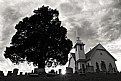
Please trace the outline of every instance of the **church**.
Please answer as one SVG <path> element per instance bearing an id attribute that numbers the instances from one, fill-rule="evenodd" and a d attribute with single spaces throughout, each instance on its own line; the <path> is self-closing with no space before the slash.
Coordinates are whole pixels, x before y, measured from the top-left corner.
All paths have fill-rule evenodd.
<path id="1" fill-rule="evenodd" d="M 106 72 L 113 73 L 118 71 L 115 63 L 116 59 L 100 44 L 99 44 L 92 49 L 88 52 L 85 54 L 84 49 L 85 44 L 81 41 L 79 37 L 77 37 L 76 43 L 74 47 L 75 51 L 75 53 L 71 53 L 70 56 L 68 67 L 72 68 L 73 69 L 73 73 L 79 73 L 94 72 Z"/>

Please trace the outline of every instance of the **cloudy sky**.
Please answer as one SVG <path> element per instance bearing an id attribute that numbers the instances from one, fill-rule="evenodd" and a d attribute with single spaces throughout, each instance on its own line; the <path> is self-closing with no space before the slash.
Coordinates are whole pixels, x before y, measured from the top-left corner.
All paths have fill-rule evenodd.
<path id="1" fill-rule="evenodd" d="M 4 51 L 6 46 L 9 46 L 10 41 L 12 36 L 14 35 L 16 30 L 14 28 L 15 26 L 23 17 L 32 15 L 33 10 L 43 5 L 47 5 L 55 9 L 55 8 L 59 10 L 60 14 L 60 20 L 62 21 L 62 25 L 68 29 L 68 36 L 75 44 L 75 32 L 78 28 L 79 35 L 82 41 L 86 44 L 85 47 L 85 52 L 89 51 L 90 48 L 92 48 L 99 43 L 101 43 L 117 60 L 116 64 L 117 64 L 119 70 L 121 71 L 121 62 L 120 64 L 121 58 L 121 14 L 121 0 L 0 0 L 0 6 L 1 4 L 0 11 L 0 52 L 1 54 L 0 59 L 3 60 L 5 59 L 3 55 L 3 51 Z M 3 64 L 2 63 L 0 64 L 4 67 L 2 68 L 7 67 L 12 64 L 7 62 Z"/>

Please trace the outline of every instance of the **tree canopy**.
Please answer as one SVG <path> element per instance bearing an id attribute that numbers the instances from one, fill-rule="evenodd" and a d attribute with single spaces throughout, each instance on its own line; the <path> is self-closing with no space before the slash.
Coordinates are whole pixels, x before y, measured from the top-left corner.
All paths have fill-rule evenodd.
<path id="1" fill-rule="evenodd" d="M 48 67 L 52 66 L 52 64 L 53 62 L 55 66 L 58 65 L 65 65 L 68 60 L 68 55 L 72 47 L 72 42 L 71 40 L 67 38 L 66 33 L 67 35 L 67 29 L 61 25 L 61 22 L 58 17 L 59 15 L 59 14 L 58 10 L 47 7 L 43 6 L 39 8 L 38 9 L 33 11 L 34 13 L 32 16 L 23 18 L 18 24 L 16 24 L 15 28 L 17 31 L 14 36 L 13 36 L 10 44 L 12 45 L 10 47 L 6 47 L 5 54 L 4 53 L 5 58 L 9 58 L 13 63 L 17 63 L 17 64 L 24 61 L 33 62 L 33 64 L 38 66 L 40 68 L 45 68 L 45 65 L 49 66 Z"/>

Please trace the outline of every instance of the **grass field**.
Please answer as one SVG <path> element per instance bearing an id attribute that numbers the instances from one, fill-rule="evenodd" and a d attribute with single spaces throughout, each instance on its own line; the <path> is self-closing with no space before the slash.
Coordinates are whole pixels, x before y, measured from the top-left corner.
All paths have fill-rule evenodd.
<path id="1" fill-rule="evenodd" d="M 89 73 L 84 75 L 72 74 L 61 75 L 51 76 L 44 75 L 43 77 L 43 75 L 37 76 L 28 76 L 30 75 L 23 76 L 25 75 L 19 76 L 10 76 L 0 77 L 0 81 L 121 81 L 121 73 L 110 74 L 102 73 Z"/>

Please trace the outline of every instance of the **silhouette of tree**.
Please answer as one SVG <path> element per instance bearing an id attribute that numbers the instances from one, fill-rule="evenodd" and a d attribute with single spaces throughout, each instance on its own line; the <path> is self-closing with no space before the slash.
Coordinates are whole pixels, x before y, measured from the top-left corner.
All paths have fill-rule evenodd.
<path id="1" fill-rule="evenodd" d="M 26 17 L 15 26 L 15 28 L 17 31 L 13 37 L 12 36 L 11 45 L 10 47 L 6 47 L 5 54 L 4 53 L 5 58 L 9 58 L 12 62 L 18 64 L 21 62 L 28 61 L 28 63 L 30 62 L 34 62 L 32 63 L 39 68 L 45 68 L 46 64 L 49 68 L 50 67 L 52 66 L 52 62 L 55 66 L 58 65 L 65 65 L 68 60 L 68 55 L 72 47 L 72 42 L 71 40 L 67 38 L 66 33 L 67 35 L 67 29 L 62 26 L 61 27 L 61 22 L 58 17 L 59 16 L 59 12 L 55 9 L 52 9 L 48 7 L 42 6 L 41 8 L 37 8 L 39 9 L 37 10 L 32 11 L 35 13 L 30 17 Z"/>

